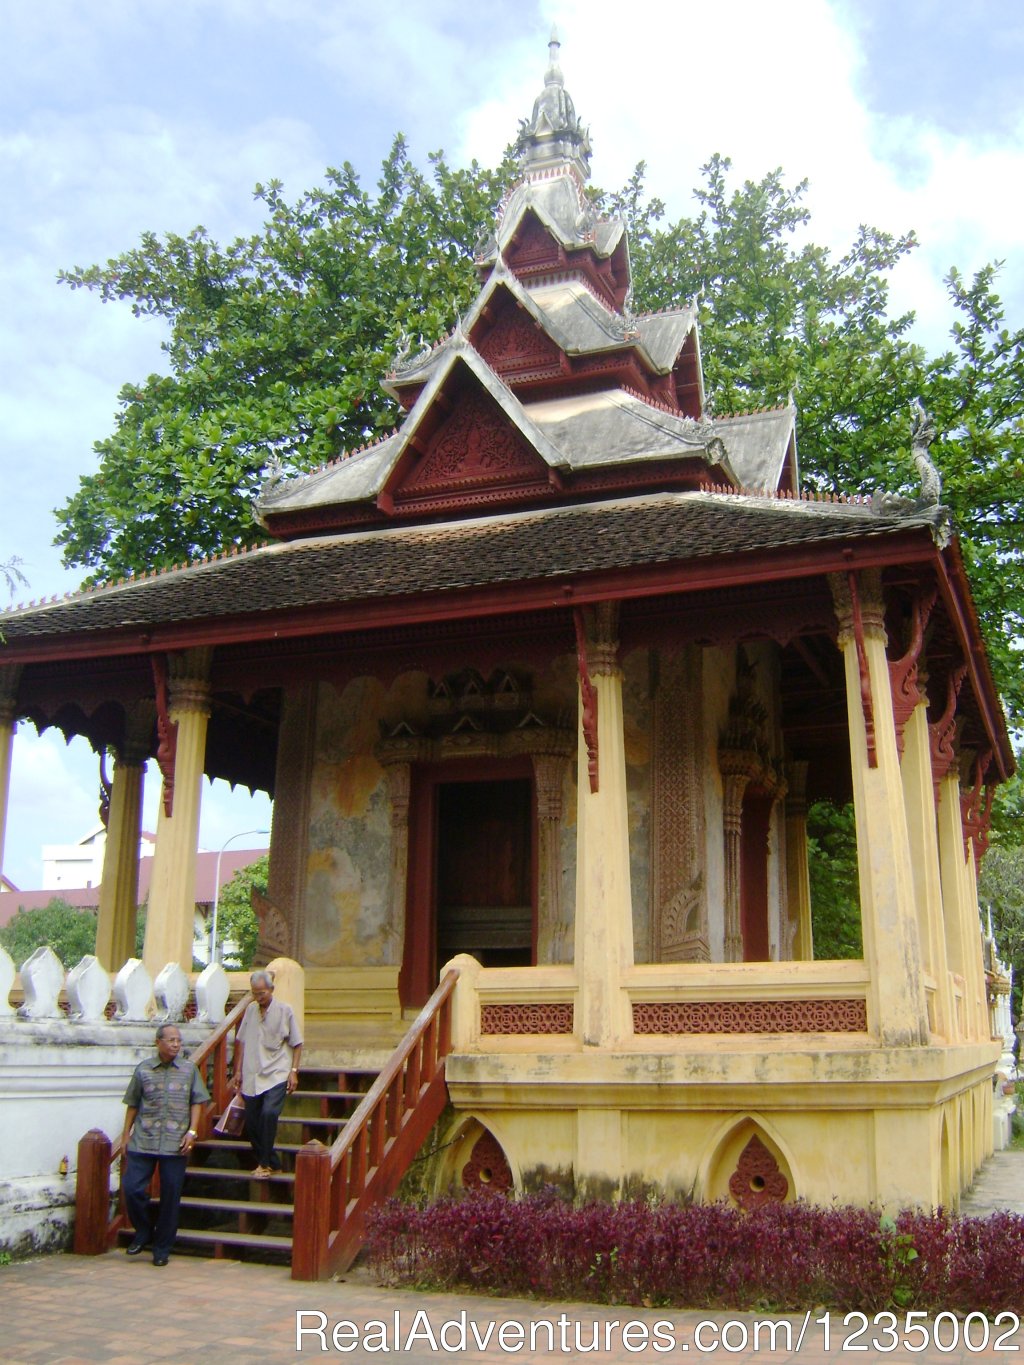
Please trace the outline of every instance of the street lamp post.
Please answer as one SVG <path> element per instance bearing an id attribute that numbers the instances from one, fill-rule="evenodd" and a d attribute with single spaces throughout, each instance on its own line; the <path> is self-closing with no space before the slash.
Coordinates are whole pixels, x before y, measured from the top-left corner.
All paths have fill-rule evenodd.
<path id="1" fill-rule="evenodd" d="M 235 833 L 226 840 L 218 852 L 215 870 L 215 885 L 211 929 L 210 958 L 211 963 L 220 961 L 217 936 L 220 889 L 221 858 L 228 845 L 236 839 L 246 837 L 250 835 L 267 835 L 271 831 L 264 829 L 253 829 Z"/>

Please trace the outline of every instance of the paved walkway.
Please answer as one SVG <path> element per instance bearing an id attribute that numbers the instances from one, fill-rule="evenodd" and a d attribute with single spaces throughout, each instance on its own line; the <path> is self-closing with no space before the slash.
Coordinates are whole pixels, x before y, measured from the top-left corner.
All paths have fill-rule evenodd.
<path id="1" fill-rule="evenodd" d="M 165 1269 L 114 1252 L 95 1258 L 55 1255 L 0 1268 L 0 1361 L 5 1365 L 226 1365 L 332 1358 L 378 1364 L 398 1356 L 410 1362 L 573 1359 L 580 1355 L 606 1365 L 677 1358 L 684 1349 L 695 1362 L 715 1355 L 722 1362 L 796 1361 L 818 1365 L 842 1354 L 844 1338 L 856 1329 L 833 1313 L 826 1331 L 822 1316 L 681 1313 L 665 1309 L 598 1309 L 593 1306 L 381 1289 L 359 1270 L 341 1281 L 302 1285 L 291 1280 L 287 1268 L 176 1256 Z M 1000 1153 L 986 1166 L 965 1204 L 978 1214 L 999 1206 L 1024 1210 L 1024 1153 Z M 965 1362 L 986 1359 L 1022 1361 L 1024 1333 L 1019 1331 L 996 1352 L 994 1338 L 979 1352 L 986 1326 L 976 1319 L 971 1349 L 908 1351 L 859 1353 L 859 1361 Z M 944 1346 L 960 1327 L 951 1317 L 944 1323 Z"/>
<path id="2" fill-rule="evenodd" d="M 971 1190 L 962 1197 L 961 1212 L 965 1215 L 982 1217 L 999 1209 L 1005 1209 L 1024 1214 L 1024 1150 L 997 1152 L 988 1159 L 979 1173 Z"/>

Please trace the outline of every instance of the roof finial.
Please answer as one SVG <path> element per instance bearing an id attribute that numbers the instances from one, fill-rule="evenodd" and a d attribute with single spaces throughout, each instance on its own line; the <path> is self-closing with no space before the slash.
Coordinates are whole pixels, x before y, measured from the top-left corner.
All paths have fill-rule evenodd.
<path id="1" fill-rule="evenodd" d="M 516 147 L 523 169 L 529 173 L 573 167 L 583 181 L 589 177 L 590 144 L 588 131 L 576 115 L 572 100 L 564 86 L 564 78 L 559 62 L 560 41 L 554 27 L 549 42 L 549 63 L 545 76 L 544 89 L 535 101 L 531 118 L 521 121 Z"/>
<path id="2" fill-rule="evenodd" d="M 553 23 L 549 43 L 549 66 L 545 76 L 545 84 L 553 84 L 564 85 L 564 78 L 559 63 L 560 41 L 557 28 Z"/>

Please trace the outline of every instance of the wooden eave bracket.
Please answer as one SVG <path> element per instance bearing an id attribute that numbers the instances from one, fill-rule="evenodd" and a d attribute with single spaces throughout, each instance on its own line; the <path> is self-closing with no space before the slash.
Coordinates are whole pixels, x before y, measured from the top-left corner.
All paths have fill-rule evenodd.
<path id="1" fill-rule="evenodd" d="M 933 589 L 930 593 L 915 596 L 912 607 L 912 624 L 911 639 L 906 653 L 900 660 L 889 662 L 889 670 L 898 753 L 902 759 L 904 748 L 904 727 L 922 698 L 918 685 L 918 663 L 923 645 L 925 628 L 937 598 L 937 590 Z"/>
<path id="2" fill-rule="evenodd" d="M 967 856 L 968 844 L 973 844 L 976 868 L 980 866 L 980 862 L 988 848 L 991 822 L 991 809 L 995 792 L 995 784 L 985 784 L 985 777 L 993 758 L 992 750 L 976 756 L 974 774 L 974 784 L 969 792 L 961 792 L 961 812 L 965 857 Z"/>
<path id="3" fill-rule="evenodd" d="M 577 607 L 572 610 L 576 635 L 578 668 L 581 692 L 582 714 L 582 728 L 588 756 L 588 773 L 591 793 L 596 794 L 599 788 L 598 719 L 598 696 L 589 675 L 586 632 L 582 608 Z"/>
<path id="4" fill-rule="evenodd" d="M 868 763 L 869 768 L 877 768 L 878 762 L 871 681 L 866 651 L 862 611 L 858 592 L 856 571 L 849 569 L 847 575 L 851 601 L 854 635 L 857 654 L 860 685 L 861 702 L 864 721 Z"/>
<path id="5" fill-rule="evenodd" d="M 166 818 L 172 817 L 173 807 L 176 749 L 178 725 L 170 719 L 168 705 L 167 660 L 164 654 L 152 654 L 151 660 L 155 689 L 158 743 L 156 758 L 163 780 L 163 808 Z"/>
<path id="6" fill-rule="evenodd" d="M 937 802 L 941 780 L 957 765 L 953 746 L 956 730 L 956 709 L 959 692 L 968 671 L 966 663 L 962 663 L 949 672 L 946 708 L 938 721 L 929 724 L 929 731 L 934 790 Z"/>

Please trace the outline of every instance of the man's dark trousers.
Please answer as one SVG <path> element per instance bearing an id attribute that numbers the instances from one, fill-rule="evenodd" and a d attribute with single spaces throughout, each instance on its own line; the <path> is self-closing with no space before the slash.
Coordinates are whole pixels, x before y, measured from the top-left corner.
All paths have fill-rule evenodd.
<path id="1" fill-rule="evenodd" d="M 122 1186 L 128 1215 L 135 1230 L 136 1241 L 152 1245 L 154 1257 L 169 1256 L 177 1234 L 180 1202 L 188 1161 L 186 1155 L 160 1155 L 130 1151 L 126 1155 Z M 151 1215 L 149 1189 L 154 1170 L 158 1167 L 160 1176 L 159 1206 L 155 1227 Z"/>
<path id="2" fill-rule="evenodd" d="M 278 1121 L 287 1093 L 287 1082 L 282 1082 L 257 1096 L 243 1095 L 246 1113 L 246 1134 L 256 1154 L 258 1166 L 280 1169 L 280 1159 L 274 1151 Z"/>

